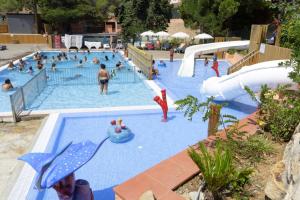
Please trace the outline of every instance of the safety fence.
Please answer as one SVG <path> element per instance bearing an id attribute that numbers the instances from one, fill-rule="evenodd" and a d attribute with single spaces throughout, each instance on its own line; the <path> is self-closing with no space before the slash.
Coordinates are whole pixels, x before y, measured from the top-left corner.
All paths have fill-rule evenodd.
<path id="1" fill-rule="evenodd" d="M 47 73 L 48 81 L 47 80 L 48 85 L 91 85 L 98 84 L 98 75 L 99 69 L 97 68 L 78 67 L 76 68 L 59 68 L 54 71 L 48 70 L 47 69 Z M 112 83 L 118 84 L 131 83 L 135 82 L 137 80 L 137 76 L 134 68 L 122 68 L 118 70 L 117 68 L 106 68 L 110 75 L 110 79 L 109 82 Z"/>
<path id="2" fill-rule="evenodd" d="M 152 78 L 152 68 L 153 56 L 150 54 L 133 46 L 134 45 L 129 44 L 128 47 L 128 58 L 132 60 L 132 61 L 141 71 L 150 81 Z"/>
<path id="3" fill-rule="evenodd" d="M 44 69 L 37 74 L 28 82 L 23 86 L 19 88 L 17 88 L 16 92 L 11 95 L 10 96 L 10 100 L 12 112 L 13 120 L 16 122 L 20 120 L 20 116 L 23 111 L 29 108 L 37 96 L 39 96 L 47 85 L 47 79 L 46 70 Z"/>

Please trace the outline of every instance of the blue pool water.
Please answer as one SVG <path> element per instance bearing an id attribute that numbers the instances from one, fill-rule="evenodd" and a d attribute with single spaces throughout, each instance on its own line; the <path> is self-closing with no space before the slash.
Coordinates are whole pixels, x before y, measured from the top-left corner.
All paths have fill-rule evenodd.
<path id="1" fill-rule="evenodd" d="M 42 93 L 33 103 L 28 109 L 38 110 L 53 109 L 80 108 L 95 108 L 119 106 L 144 105 L 155 105 L 152 99 L 154 95 L 153 91 L 143 82 L 144 78 L 139 74 L 134 72 L 132 67 L 125 61 L 123 59 L 120 54 L 116 53 L 114 59 L 112 52 L 76 53 L 78 60 L 74 60 L 75 53 L 68 53 L 69 60 L 64 60 L 56 63 L 57 72 L 53 72 L 50 70 L 52 62 L 52 56 L 57 56 L 59 52 L 43 52 L 48 58 L 45 64 L 47 71 L 48 81 L 47 79 L 48 85 Z M 112 71 L 118 61 L 122 62 L 124 66 L 122 69 L 117 71 L 115 76 L 111 80 L 109 84 L 109 91 L 107 96 L 99 94 L 99 90 L 96 79 L 97 73 L 99 69 L 99 65 L 93 64 L 92 61 L 94 57 L 99 58 L 101 63 L 104 63 L 109 71 Z M 25 72 L 19 72 L 16 70 L 11 71 L 7 70 L 0 71 L 0 82 L 3 82 L 7 77 L 11 80 L 14 87 L 20 87 L 34 77 Z M 9 99 L 9 95 L 15 91 L 4 92 L 0 90 L 0 101 L 2 102 L 0 106 L 0 112 L 6 112 L 11 110 Z M 33 66 L 34 74 L 37 74 L 39 70 L 36 67 L 36 62 L 31 58 L 26 61 L 26 70 L 29 66 Z M 83 63 L 83 67 L 77 67 L 79 60 L 84 58 L 85 55 L 88 61 Z M 79 74 L 82 75 L 78 78 L 71 78 Z M 109 57 L 109 61 L 105 61 L 105 56 Z"/>

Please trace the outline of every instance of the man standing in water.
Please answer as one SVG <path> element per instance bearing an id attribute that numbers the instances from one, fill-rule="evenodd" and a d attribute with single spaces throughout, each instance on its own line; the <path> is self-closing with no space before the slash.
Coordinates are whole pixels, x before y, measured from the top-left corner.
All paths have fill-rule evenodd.
<path id="1" fill-rule="evenodd" d="M 103 64 L 101 64 L 100 67 L 100 69 L 98 73 L 97 80 L 98 78 L 98 83 L 100 86 L 100 94 L 107 94 L 108 87 L 108 83 L 110 78 L 110 76 L 107 70 L 106 71 L 106 66 Z"/>

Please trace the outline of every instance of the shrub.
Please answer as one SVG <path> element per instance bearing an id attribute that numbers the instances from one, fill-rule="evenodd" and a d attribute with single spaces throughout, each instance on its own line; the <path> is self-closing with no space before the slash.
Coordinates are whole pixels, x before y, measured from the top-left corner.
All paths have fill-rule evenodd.
<path id="1" fill-rule="evenodd" d="M 260 100 L 256 100 L 260 103 L 259 120 L 259 124 L 264 131 L 271 133 L 271 134 L 275 140 L 285 141 L 286 142 L 290 140 L 293 134 L 296 127 L 300 122 L 300 96 L 299 92 L 296 92 L 287 90 L 287 86 L 281 86 L 274 90 L 272 90 L 265 85 L 261 88 Z M 256 98 L 248 87 L 247 91 L 252 97 L 255 100 Z"/>
<path id="2" fill-rule="evenodd" d="M 227 52 L 228 53 L 231 55 L 235 54 L 236 52 L 236 50 L 234 49 L 228 49 Z"/>
<path id="3" fill-rule="evenodd" d="M 203 143 L 199 143 L 200 152 L 199 153 L 192 148 L 188 151 L 189 155 L 199 168 L 203 176 L 207 189 L 213 194 L 215 198 L 218 198 L 224 189 L 228 189 L 233 193 L 243 188 L 246 183 L 248 183 L 252 170 L 247 168 L 248 169 L 243 169 L 239 170 L 234 166 L 231 152 L 227 149 L 223 149 L 218 142 L 216 148 L 213 153 L 209 153 L 207 149 Z"/>

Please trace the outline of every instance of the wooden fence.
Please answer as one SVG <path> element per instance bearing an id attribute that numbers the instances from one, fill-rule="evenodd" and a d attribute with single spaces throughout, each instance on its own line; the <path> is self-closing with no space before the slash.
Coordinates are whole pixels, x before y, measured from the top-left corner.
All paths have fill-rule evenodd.
<path id="1" fill-rule="evenodd" d="M 3 33 L 1 34 L 0 35 L 0 43 L 5 44 L 9 43 L 18 44 L 49 44 L 49 38 L 52 36 L 47 36 L 39 34 L 8 34 Z"/>
<path id="2" fill-rule="evenodd" d="M 259 62 L 271 61 L 272 60 L 290 59 L 291 57 L 292 52 L 291 49 L 281 47 L 270 45 L 265 45 L 264 51 L 260 53 L 259 58 Z"/>
<path id="3" fill-rule="evenodd" d="M 0 33 L 8 33 L 8 25 L 6 24 L 0 24 Z"/>
<path id="4" fill-rule="evenodd" d="M 232 41 L 237 41 L 241 40 L 241 37 L 215 37 L 215 42 L 219 42 Z"/>
<path id="5" fill-rule="evenodd" d="M 153 57 L 152 55 L 129 44 L 128 47 L 128 58 L 130 58 L 135 65 L 139 68 L 146 77 L 150 80 L 152 79 L 152 65 Z"/>

